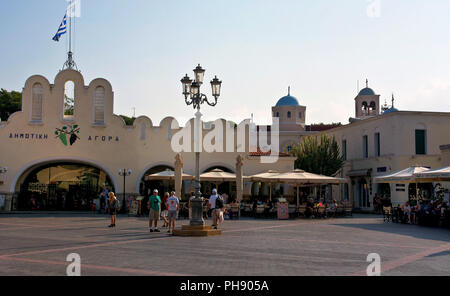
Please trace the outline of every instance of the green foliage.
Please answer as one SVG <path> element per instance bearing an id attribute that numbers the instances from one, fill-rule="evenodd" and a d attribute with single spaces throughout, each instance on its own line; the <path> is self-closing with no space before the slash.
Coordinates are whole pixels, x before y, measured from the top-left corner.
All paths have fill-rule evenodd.
<path id="1" fill-rule="evenodd" d="M 21 110 L 21 105 L 22 93 L 14 91 L 9 92 L 5 89 L 1 89 L 0 92 L 0 115 L 1 121 L 6 121 L 9 117 L 13 113 Z"/>
<path id="2" fill-rule="evenodd" d="M 342 167 L 344 163 L 344 160 L 342 156 L 338 145 L 334 137 L 332 139 L 326 135 L 322 135 L 319 142 L 316 136 L 305 137 L 301 142 L 292 145 L 291 155 L 298 158 L 296 159 L 295 164 L 296 169 L 301 169 L 308 172 L 318 174 L 329 176 L 335 175 Z"/>
<path id="3" fill-rule="evenodd" d="M 120 115 L 120 118 L 121 116 L 124 120 L 127 126 L 128 125 L 130 126 L 133 125 L 135 119 L 136 119 L 135 117 L 131 117 L 131 118 L 124 115 Z"/>

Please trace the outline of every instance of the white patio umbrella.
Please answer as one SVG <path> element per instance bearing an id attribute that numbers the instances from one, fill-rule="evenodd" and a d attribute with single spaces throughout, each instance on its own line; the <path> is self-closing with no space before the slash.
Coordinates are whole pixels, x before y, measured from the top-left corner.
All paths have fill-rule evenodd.
<path id="1" fill-rule="evenodd" d="M 171 170 L 166 170 L 161 172 L 149 175 L 146 178 L 146 180 L 164 180 L 173 181 L 175 178 L 175 172 Z M 182 175 L 182 179 L 185 180 L 193 180 L 195 177 L 191 175 L 184 173 Z"/>
<path id="2" fill-rule="evenodd" d="M 209 172 L 206 172 L 200 175 L 200 181 L 207 182 L 211 182 L 216 184 L 216 189 L 220 183 L 229 182 L 236 182 L 236 174 L 232 173 L 226 172 L 220 169 L 215 169 Z M 250 178 L 243 176 L 243 180 L 247 180 Z"/>
<path id="3" fill-rule="evenodd" d="M 427 182 L 442 181 L 450 181 L 450 166 L 446 166 L 448 167 L 438 168 L 440 169 L 429 170 L 418 173 L 415 174 L 416 179 L 420 181 L 420 182 L 424 182 L 429 181 Z"/>
<path id="4" fill-rule="evenodd" d="M 217 169 L 212 170 L 212 171 L 204 173 L 200 175 L 200 181 L 219 182 L 231 182 L 236 180 L 236 175 L 233 173 L 226 172 L 222 170 L 218 169 Z"/>
<path id="5" fill-rule="evenodd" d="M 299 205 L 299 186 L 306 184 L 313 184 L 317 185 L 322 184 L 324 185 L 329 184 L 338 184 L 347 182 L 342 178 L 338 178 L 321 175 L 310 173 L 298 169 L 291 172 L 282 173 L 275 177 L 279 182 L 291 184 L 296 185 L 297 193 L 297 208 Z"/>
<path id="6" fill-rule="evenodd" d="M 279 180 L 275 177 L 281 174 L 280 173 L 280 172 L 273 170 L 269 170 L 269 171 L 254 175 L 249 178 L 253 181 L 264 182 L 269 183 L 269 199 L 272 200 L 272 183 L 275 183 Z"/>

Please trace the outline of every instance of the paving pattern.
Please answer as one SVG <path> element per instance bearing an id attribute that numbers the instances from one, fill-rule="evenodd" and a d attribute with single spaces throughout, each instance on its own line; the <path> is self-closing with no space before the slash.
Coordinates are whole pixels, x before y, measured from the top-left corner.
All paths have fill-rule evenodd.
<path id="1" fill-rule="evenodd" d="M 30 214 L 0 215 L 0 275 L 46 275 L 65 276 L 68 263 L 65 258 L 72 252 L 81 255 L 81 275 L 91 275 L 222 276 L 256 276 L 279 275 L 283 276 L 326 275 L 365 275 L 368 264 L 366 260 L 369 253 L 378 253 L 382 258 L 382 275 L 450 275 L 450 230 L 398 224 L 384 223 L 380 217 L 372 215 L 356 215 L 351 218 L 312 220 L 303 219 L 284 221 L 260 219 L 226 220 L 223 226 L 223 235 L 216 237 L 193 238 L 173 237 L 164 232 L 149 234 L 147 218 L 119 217 L 116 229 L 106 228 L 109 223 L 108 215 L 68 214 Z M 189 222 L 181 220 L 177 224 Z"/>

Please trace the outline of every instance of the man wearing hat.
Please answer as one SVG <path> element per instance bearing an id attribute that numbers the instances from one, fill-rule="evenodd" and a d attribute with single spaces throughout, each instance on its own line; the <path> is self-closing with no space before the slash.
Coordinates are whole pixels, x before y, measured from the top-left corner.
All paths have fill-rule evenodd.
<path id="1" fill-rule="evenodd" d="M 148 202 L 148 206 L 150 210 L 149 217 L 149 226 L 150 232 L 159 232 L 161 231 L 157 228 L 157 224 L 160 217 L 161 211 L 161 200 L 159 196 L 158 195 L 158 191 L 159 190 L 155 189 L 152 196 L 151 195 Z M 152 227 L 153 225 L 153 220 L 154 222 L 154 228 Z"/>
<path id="2" fill-rule="evenodd" d="M 218 225 L 220 221 L 220 217 L 223 206 L 223 199 L 217 194 L 217 190 L 213 188 L 212 192 L 212 196 L 211 194 L 208 205 L 208 209 L 212 209 L 213 225 L 212 225 L 214 229 L 217 229 Z"/>

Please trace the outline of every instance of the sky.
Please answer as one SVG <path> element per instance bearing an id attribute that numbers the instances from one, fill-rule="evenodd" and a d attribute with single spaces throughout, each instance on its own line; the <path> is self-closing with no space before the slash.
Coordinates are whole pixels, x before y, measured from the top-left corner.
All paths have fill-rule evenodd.
<path id="1" fill-rule="evenodd" d="M 292 93 L 306 108 L 306 124 L 339 122 L 348 123 L 349 117 L 354 116 L 354 99 L 357 93 L 358 80 L 361 89 L 365 84 L 365 78 L 369 79 L 369 86 L 381 95 L 381 103 L 390 102 L 391 94 L 395 94 L 397 108 L 401 110 L 441 111 L 450 112 L 450 23 L 448 19 L 450 0 L 195 0 L 81 0 L 80 17 L 76 19 L 73 53 L 87 84 L 98 76 L 111 82 L 115 94 L 114 113 L 132 116 L 135 108 L 136 116 L 147 115 L 156 126 L 166 116 L 173 116 L 182 124 L 194 115 L 194 109 L 185 105 L 180 80 L 186 73 L 192 77 L 194 68 L 199 62 L 206 70 L 205 81 L 209 82 L 216 75 L 223 81 L 222 94 L 216 107 L 203 106 L 204 120 L 225 119 L 240 122 L 253 114 L 256 124 L 271 124 L 271 107 L 286 94 L 289 85 Z M 58 43 L 52 40 L 64 15 L 67 4 L 66 0 L 1 0 L 0 37 L 0 88 L 21 91 L 27 78 L 36 74 L 44 75 L 52 82 L 65 61 L 67 49 L 67 34 Z M 211 98 L 211 88 L 207 82 L 201 91 Z"/>

